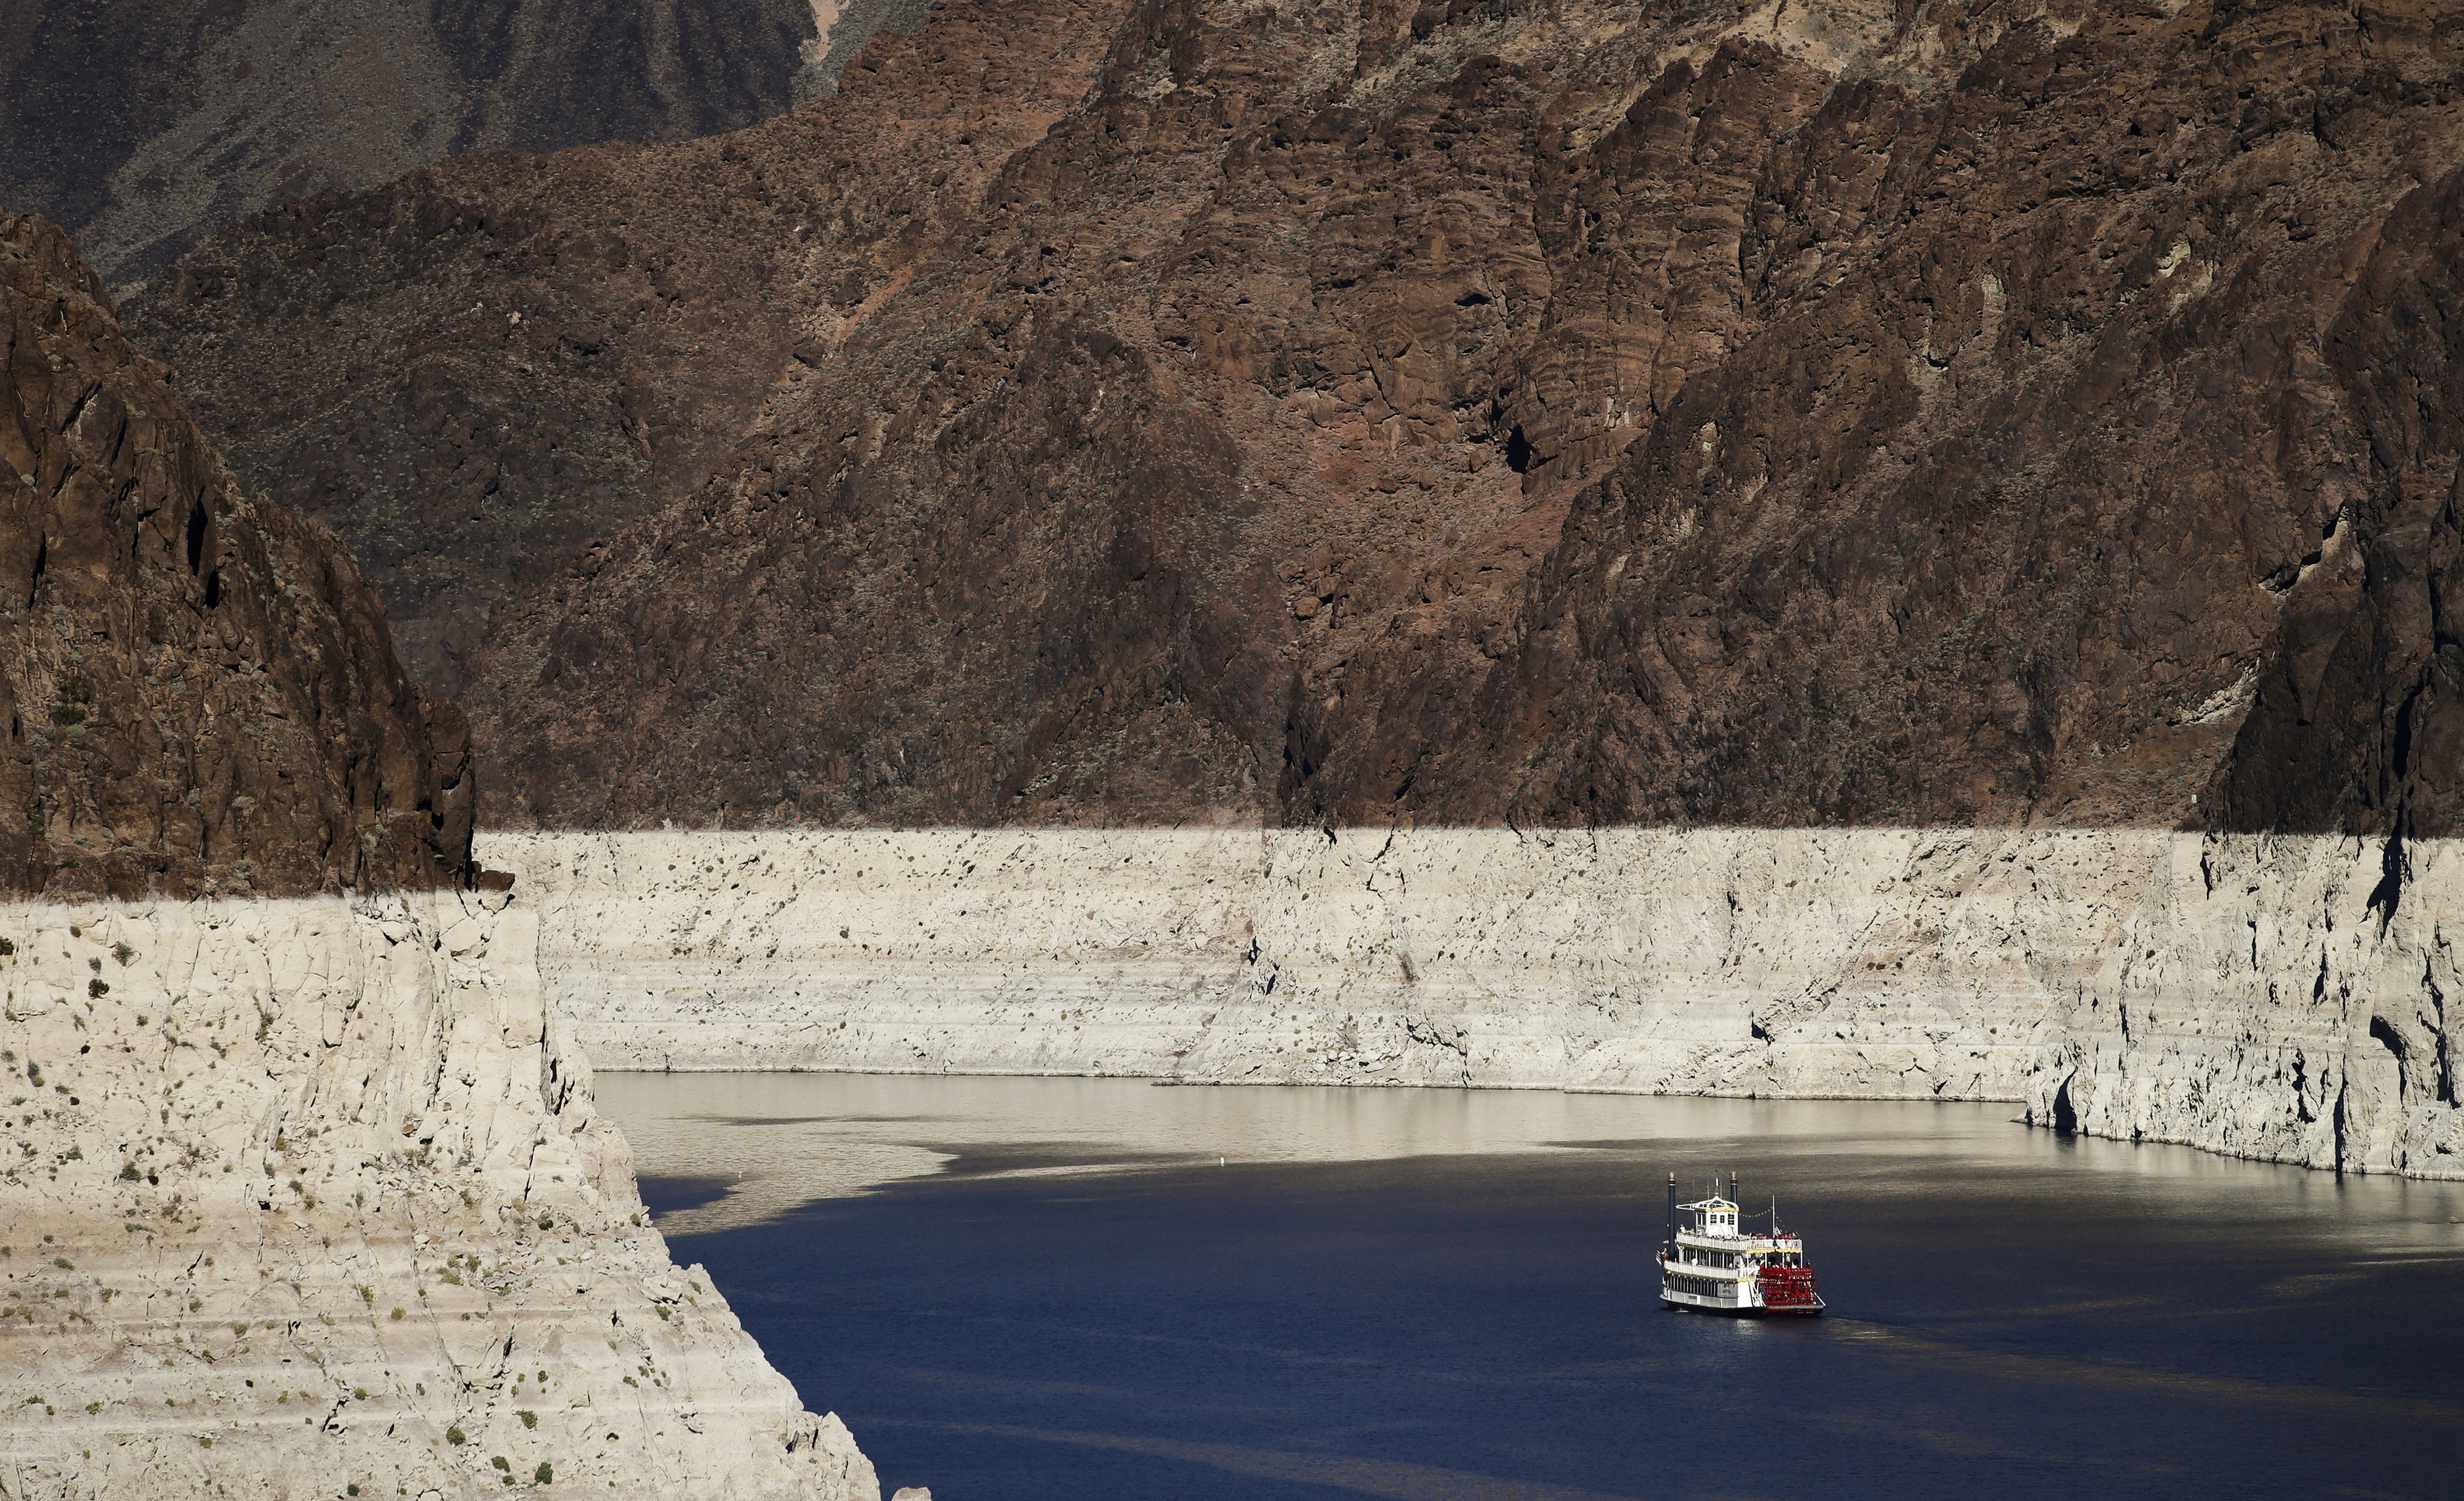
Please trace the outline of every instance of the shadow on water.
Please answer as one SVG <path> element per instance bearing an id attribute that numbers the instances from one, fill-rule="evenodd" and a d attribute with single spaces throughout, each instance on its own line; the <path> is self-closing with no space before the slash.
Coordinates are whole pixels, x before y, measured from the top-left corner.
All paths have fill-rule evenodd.
<path id="1" fill-rule="evenodd" d="M 638 1177 L 640 1196 L 654 1220 L 719 1201 L 729 1192 L 730 1179 L 713 1176 L 657 1176 L 645 1174 Z"/>
<path id="2" fill-rule="evenodd" d="M 1364 1495 L 1496 1501 L 1675 1496 L 2178 1496 L 2444 1493 L 2464 1425 L 2464 1366 L 2451 1355 L 2464 1297 L 2464 1186 L 2350 1180 L 2163 1148 L 2062 1141 L 2007 1123 L 2005 1109 L 1614 1099 L 1564 1112 L 1536 1101 L 1291 1101 L 1300 1146 L 1266 1130 L 1279 1090 L 1236 1103 L 1269 1161 L 1192 1164 L 1187 1150 L 1210 1134 L 1149 1115 L 1177 1107 L 1059 1084 L 1039 1130 L 1034 1089 L 964 1092 L 921 1078 L 854 1092 L 867 1109 L 965 1118 L 951 1099 L 989 1101 L 975 1130 L 935 1128 L 939 1170 L 900 1177 L 674 1244 L 679 1258 L 701 1261 L 809 1405 L 844 1415 L 891 1487 L 915 1483 L 970 1501 L 1104 1494 L 1281 1501 Z M 1807 1236 L 1835 1317 L 1745 1323 L 1661 1310 L 1650 1264 L 1666 1171 L 1690 1183 L 1733 1169 Z M 1375 1150 L 1345 1161 L 1323 1133 L 1357 1128 Z M 715 1172 L 728 1167 L 726 1139 L 694 1139 Z"/>
<path id="3" fill-rule="evenodd" d="M 1126 1169 L 1190 1165 L 1195 1159 L 1186 1152 L 1144 1152 L 1116 1147 L 1108 1149 L 1076 1142 L 923 1142 L 915 1143 L 928 1151 L 947 1156 L 938 1170 L 945 1178 Z"/>

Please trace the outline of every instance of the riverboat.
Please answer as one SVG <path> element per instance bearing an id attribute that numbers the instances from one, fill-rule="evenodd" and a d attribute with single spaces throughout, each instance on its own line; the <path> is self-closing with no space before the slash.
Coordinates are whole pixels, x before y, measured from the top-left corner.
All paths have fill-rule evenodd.
<path id="1" fill-rule="evenodd" d="M 1768 1234 L 1752 1234 L 1743 1227 L 1735 1173 L 1730 1175 L 1727 1196 L 1720 1195 L 1716 1179 L 1710 1197 L 1680 1205 L 1675 1173 L 1671 1173 L 1667 1190 L 1667 1234 L 1659 1260 L 1662 1275 L 1661 1300 L 1666 1307 L 1747 1316 L 1819 1316 L 1826 1305 L 1817 1293 L 1801 1237 L 1780 1229 L 1773 1202 Z"/>

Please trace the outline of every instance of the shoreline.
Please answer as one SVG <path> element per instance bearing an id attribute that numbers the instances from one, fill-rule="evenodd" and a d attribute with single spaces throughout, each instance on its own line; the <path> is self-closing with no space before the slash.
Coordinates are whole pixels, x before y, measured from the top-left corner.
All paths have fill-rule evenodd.
<path id="1" fill-rule="evenodd" d="M 1539 838 L 1507 831 L 1004 830 L 480 835 L 481 853 L 540 914 L 543 982 L 596 1066 L 611 1072 L 791 1071 L 1136 1077 L 1177 1082 L 1564 1089 L 1588 1093 L 1791 1099 L 1947 1099 L 2017 1103 L 2027 1123 L 2345 1171 L 2464 1179 L 2464 1117 L 2443 1092 L 2459 1050 L 2442 997 L 2464 992 L 2438 914 L 2464 906 L 2464 841 L 2406 842 L 2392 903 L 2384 842 L 2339 838 L 2217 837 L 2151 830 L 1609 830 Z"/>

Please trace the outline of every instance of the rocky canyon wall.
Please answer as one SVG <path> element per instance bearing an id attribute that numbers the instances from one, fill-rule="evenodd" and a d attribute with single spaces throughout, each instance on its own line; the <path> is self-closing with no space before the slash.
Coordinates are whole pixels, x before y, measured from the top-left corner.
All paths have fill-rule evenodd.
<path id="1" fill-rule="evenodd" d="M 460 715 L 404 676 L 374 593 L 332 533 L 241 488 L 181 409 L 166 371 L 121 338 L 109 295 L 52 223 L 0 216 L 0 1496 L 14 1501 L 228 1494 L 473 1496 L 561 1483 L 631 1494 L 878 1500 L 871 1471 L 837 1421 L 808 1415 L 701 1274 L 675 1268 L 644 1217 L 622 1139 L 592 1110 L 587 1069 L 542 998 L 533 917 L 471 862 L 474 771 Z"/>
<path id="2" fill-rule="evenodd" d="M 475 781 L 463 715 L 409 681 L 395 659 L 379 598 L 334 534 L 244 490 L 182 409 L 166 370 L 121 337 L 111 299 L 56 225 L 0 209 L 0 892 L 63 897 L 231 894 L 277 895 L 467 882 Z"/>
<path id="3" fill-rule="evenodd" d="M 543 983 L 601 1068 L 1114 1074 L 1213 1083 L 1425 1084 L 1714 1094 L 2013 1100 L 2034 1123 L 2349 1170 L 2464 1177 L 2464 1116 L 2456 1112 L 2453 926 L 2464 894 L 2464 845 L 2140 831 L 1630 829 L 1592 831 L 990 831 L 483 836 L 483 849 L 540 908 Z"/>
<path id="4" fill-rule="evenodd" d="M 459 153 L 677 139 L 740 128 L 825 94 L 874 28 L 916 24 L 926 7 L 913 0 L 603 0 L 573 6 L 528 0 L 123 0 L 108 6 L 21 0 L 0 32 L 0 200 L 47 214 L 74 231 L 109 286 L 130 289 L 226 225 L 283 201 L 336 188 L 364 188 Z"/>
<path id="5" fill-rule="evenodd" d="M 836 1418 L 806 1414 L 698 1268 L 677 1269 L 643 1212 L 623 1139 L 591 1106 L 589 1068 L 539 991 L 533 917 L 503 898 L 430 893 L 388 898 L 10 904 L 0 910 L 0 1061 L 6 1157 L 0 1160 L 0 1495 L 17 1501 L 213 1495 L 474 1497 L 552 1484 L 598 1494 L 878 1501 L 872 1471 Z"/>
<path id="6" fill-rule="evenodd" d="M 402 627 L 414 673 L 462 698 L 490 764 L 486 821 L 544 827 L 1319 824 L 2182 827 L 2417 836 L 2464 834 L 2464 658 L 2455 644 L 2458 238 L 2464 217 L 2464 10 L 2449 0 L 2039 0 L 1825 5 L 1559 0 L 946 0 L 917 33 L 877 36 L 829 100 L 713 141 L 469 160 L 252 220 L 192 253 L 131 305 L 245 476 L 352 538 Z"/>

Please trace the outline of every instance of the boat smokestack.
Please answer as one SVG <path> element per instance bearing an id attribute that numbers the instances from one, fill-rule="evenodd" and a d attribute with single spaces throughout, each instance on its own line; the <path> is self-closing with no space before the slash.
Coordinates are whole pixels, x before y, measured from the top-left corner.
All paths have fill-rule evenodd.
<path id="1" fill-rule="evenodd" d="M 1677 1176 L 1672 1170 L 1667 1178 L 1666 1243 L 1673 1245 L 1677 1209 Z"/>
<path id="2" fill-rule="evenodd" d="M 1739 1176 L 1733 1169 L 1729 1175 L 1729 1183 L 1727 1196 L 1731 1202 L 1739 1205 L 1741 1209 L 1742 1201 L 1739 1195 Z"/>

